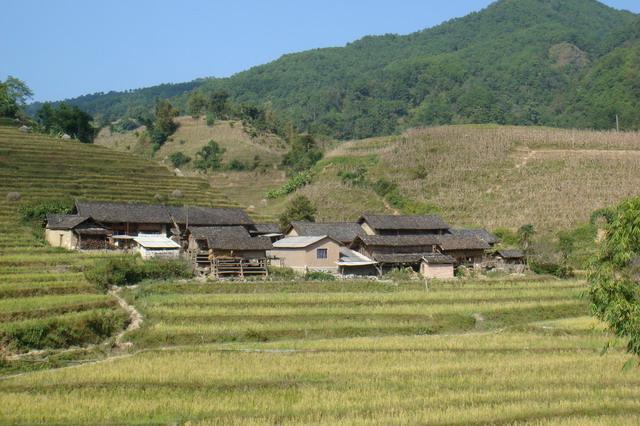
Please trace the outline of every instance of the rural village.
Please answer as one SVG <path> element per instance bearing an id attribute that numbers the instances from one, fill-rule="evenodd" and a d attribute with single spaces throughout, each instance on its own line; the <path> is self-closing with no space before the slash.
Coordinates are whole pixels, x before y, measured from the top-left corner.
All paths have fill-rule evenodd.
<path id="1" fill-rule="evenodd" d="M 423 425 L 428 426 L 640 426 L 640 2 L 636 0 L 527 0 L 258 2 L 254 1 L 161 0 L 126 2 L 20 0 L 4 2 L 0 19 L 0 285 L 0 426 L 62 425 L 281 426 Z"/>
<path id="2" fill-rule="evenodd" d="M 469 268 L 473 270 L 500 270 L 521 274 L 525 269 L 524 254 L 519 249 L 495 249 L 499 239 L 484 229 L 453 229 L 439 217 L 434 215 L 416 216 L 363 214 L 357 222 L 318 223 L 295 221 L 282 231 L 276 223 L 254 223 L 242 209 L 155 205 L 76 201 L 73 214 L 47 214 L 45 236 L 50 245 L 71 250 L 107 250 L 139 252 L 142 258 L 187 259 L 197 275 L 218 278 L 244 278 L 268 275 L 268 266 L 287 267 L 301 273 L 324 272 L 352 278 L 382 275 L 392 269 L 410 268 L 425 278 L 452 279 L 456 268 Z"/>

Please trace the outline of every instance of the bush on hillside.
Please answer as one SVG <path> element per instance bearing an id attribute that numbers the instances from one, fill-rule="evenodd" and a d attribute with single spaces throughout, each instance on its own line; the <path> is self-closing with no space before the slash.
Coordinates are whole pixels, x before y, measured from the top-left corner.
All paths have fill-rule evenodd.
<path id="1" fill-rule="evenodd" d="M 207 145 L 202 148 L 196 155 L 196 159 L 194 162 L 194 167 L 198 170 L 205 172 L 209 170 L 216 170 L 220 169 L 223 155 L 226 150 L 220 147 L 218 143 L 213 140 L 210 140 Z"/>
<path id="2" fill-rule="evenodd" d="M 179 168 L 191 161 L 191 157 L 188 156 L 181 152 L 175 152 L 170 155 L 169 156 L 169 160 L 173 166 Z"/>
<path id="3" fill-rule="evenodd" d="M 281 187 L 267 192 L 266 197 L 269 199 L 275 199 L 286 195 L 292 193 L 301 188 L 311 183 L 312 181 L 312 174 L 308 171 L 304 171 L 298 173 L 287 180 Z"/>
<path id="4" fill-rule="evenodd" d="M 300 195 L 293 198 L 288 204 L 285 210 L 279 218 L 279 226 L 284 230 L 292 221 L 302 221 L 315 222 L 315 216 L 317 212 L 317 209 L 307 197 Z"/>
<path id="5" fill-rule="evenodd" d="M 111 286 L 117 286 L 132 285 L 146 279 L 166 280 L 178 278 L 187 278 L 193 275 L 187 264 L 180 260 L 160 260 L 152 259 L 144 261 L 138 257 L 124 255 L 98 260 L 84 271 L 85 278 L 90 282 L 95 284 L 101 288 L 106 289 Z"/>
<path id="6" fill-rule="evenodd" d="M 42 223 L 46 220 L 47 214 L 68 214 L 73 210 L 74 204 L 72 200 L 49 200 L 46 201 L 22 207 L 20 210 L 21 220 L 25 223 L 37 222 Z"/>
<path id="7" fill-rule="evenodd" d="M 228 164 L 227 169 L 233 171 L 243 171 L 248 169 L 249 167 L 246 163 L 238 159 L 234 159 Z"/>

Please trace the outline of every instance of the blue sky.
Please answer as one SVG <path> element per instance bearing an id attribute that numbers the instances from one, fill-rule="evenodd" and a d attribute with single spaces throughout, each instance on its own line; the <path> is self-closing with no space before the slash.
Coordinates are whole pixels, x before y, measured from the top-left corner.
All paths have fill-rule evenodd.
<path id="1" fill-rule="evenodd" d="M 205 76 L 223 77 L 278 58 L 282 54 L 320 47 L 341 46 L 365 35 L 391 33 L 407 34 L 486 7 L 492 0 L 327 0 L 320 2 L 293 0 L 180 0 L 108 0 L 3 0 L 0 29 L 0 79 L 12 74 L 24 80 L 35 91 L 35 100 L 56 100 L 99 91 L 132 89 L 167 82 L 182 82 Z M 640 13 L 640 2 L 636 0 L 604 0 L 607 5 Z"/>

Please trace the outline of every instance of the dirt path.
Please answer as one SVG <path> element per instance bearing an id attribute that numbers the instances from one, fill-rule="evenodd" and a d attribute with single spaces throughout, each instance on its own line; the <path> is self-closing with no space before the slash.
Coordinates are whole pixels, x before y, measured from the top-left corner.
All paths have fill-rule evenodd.
<path id="1" fill-rule="evenodd" d="M 122 289 L 121 287 L 113 287 L 107 292 L 117 300 L 119 305 L 129 314 L 130 322 L 126 329 L 117 334 L 115 340 L 115 345 L 120 349 L 127 349 L 134 345 L 130 342 L 123 342 L 124 335 L 129 332 L 140 328 L 144 320 L 142 315 L 134 306 L 129 304 L 125 299 L 120 296 Z"/>
<path id="2" fill-rule="evenodd" d="M 129 325 L 115 336 L 115 345 L 117 349 L 123 350 L 131 348 L 134 345 L 130 342 L 123 342 L 124 335 L 128 332 L 140 328 L 143 322 L 143 317 L 137 309 L 120 296 L 122 288 L 112 288 L 107 292 L 118 301 L 119 306 L 128 313 L 130 320 Z M 10 361 L 18 361 L 22 359 L 27 359 L 31 358 L 35 359 L 52 355 L 56 355 L 84 351 L 89 351 L 98 346 L 108 344 L 108 340 L 100 344 L 95 344 L 79 347 L 64 349 L 45 349 L 33 350 L 23 353 L 5 355 L 5 358 Z"/>

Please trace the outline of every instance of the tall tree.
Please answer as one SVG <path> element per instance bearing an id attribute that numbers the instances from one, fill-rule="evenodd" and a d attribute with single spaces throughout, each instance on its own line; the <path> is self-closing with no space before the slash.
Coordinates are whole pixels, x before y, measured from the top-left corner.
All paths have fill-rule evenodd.
<path id="1" fill-rule="evenodd" d="M 640 197 L 623 202 L 616 210 L 610 222 L 606 225 L 607 235 L 600 247 L 600 251 L 590 270 L 589 276 L 591 300 L 597 317 L 608 323 L 613 332 L 618 336 L 628 339 L 628 351 L 640 356 Z"/>
<path id="2" fill-rule="evenodd" d="M 279 226 L 284 230 L 292 221 L 304 221 L 315 222 L 315 217 L 317 210 L 310 200 L 306 197 L 302 195 L 298 195 L 291 200 L 279 218 Z"/>
<path id="3" fill-rule="evenodd" d="M 9 117 L 13 118 L 18 116 L 22 112 L 27 101 L 29 99 L 34 95 L 31 89 L 27 86 L 25 82 L 12 76 L 8 76 L 4 82 L 0 82 L 0 117 Z"/>
<path id="4" fill-rule="evenodd" d="M 76 107 L 61 102 L 56 108 L 49 103 L 45 103 L 41 108 L 36 115 L 36 119 L 44 131 L 51 133 L 65 133 L 74 137 L 84 143 L 92 143 L 96 134 L 96 130 L 92 124 L 93 118 L 88 114 Z"/>

